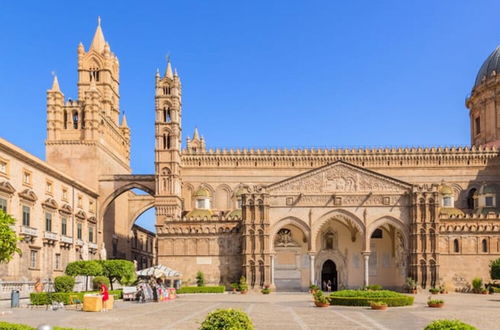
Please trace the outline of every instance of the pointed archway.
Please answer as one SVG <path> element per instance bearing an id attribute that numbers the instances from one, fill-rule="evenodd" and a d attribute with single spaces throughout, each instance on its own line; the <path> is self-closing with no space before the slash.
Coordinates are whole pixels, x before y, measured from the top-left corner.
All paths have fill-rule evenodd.
<path id="1" fill-rule="evenodd" d="M 327 292 L 332 291 L 338 291 L 337 269 L 336 265 L 330 258 L 323 263 L 321 273 L 321 287 L 323 291 Z"/>

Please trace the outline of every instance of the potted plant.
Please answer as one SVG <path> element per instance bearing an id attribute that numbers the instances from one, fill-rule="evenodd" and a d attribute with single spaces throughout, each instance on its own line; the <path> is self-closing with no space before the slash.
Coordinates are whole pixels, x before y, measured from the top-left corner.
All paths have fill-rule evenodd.
<path id="1" fill-rule="evenodd" d="M 440 289 L 438 288 L 432 287 L 434 288 L 430 288 L 429 291 L 431 294 L 438 294 L 440 293 Z"/>
<path id="2" fill-rule="evenodd" d="M 246 294 L 248 291 L 248 285 L 245 276 L 241 276 L 239 284 L 239 289 L 241 294 Z"/>
<path id="3" fill-rule="evenodd" d="M 262 289 L 261 292 L 261 293 L 266 295 L 269 294 L 270 294 L 271 290 L 267 287 L 266 287 Z"/>
<path id="4" fill-rule="evenodd" d="M 432 299 L 428 298 L 430 299 L 427 302 L 428 306 L 432 308 L 442 308 L 444 305 L 444 301 L 439 299 Z"/>
<path id="5" fill-rule="evenodd" d="M 330 306 L 330 302 L 328 297 L 325 296 L 321 290 L 317 290 L 315 294 L 314 295 L 314 302 L 316 307 L 326 307 Z"/>
<path id="6" fill-rule="evenodd" d="M 493 294 L 495 293 L 495 289 L 494 289 L 493 285 L 489 285 L 491 286 L 488 286 L 488 290 L 489 294 Z"/>
<path id="7" fill-rule="evenodd" d="M 474 278 L 472 281 L 473 292 L 476 293 L 481 293 L 482 291 L 483 286 L 483 282 L 481 278 L 477 277 L 478 278 Z"/>
<path id="8" fill-rule="evenodd" d="M 370 303 L 371 309 L 376 310 L 387 310 L 388 307 L 387 303 L 386 303 L 382 301 L 371 301 Z"/>
<path id="9" fill-rule="evenodd" d="M 316 285 L 312 284 L 311 286 L 310 284 L 309 290 L 310 288 L 310 293 L 313 294 L 315 294 L 318 289 L 319 291 L 319 287 Z"/>
<path id="10" fill-rule="evenodd" d="M 481 290 L 481 294 L 485 294 L 484 295 L 488 294 L 488 290 L 486 288 L 482 288 Z"/>
<path id="11" fill-rule="evenodd" d="M 237 293 L 236 292 L 239 288 L 239 284 L 237 283 L 231 283 L 232 291 L 233 293 Z"/>
<path id="12" fill-rule="evenodd" d="M 405 282 L 405 287 L 409 293 L 416 294 L 417 292 L 417 284 L 415 280 L 409 277 L 408 277 Z"/>
<path id="13" fill-rule="evenodd" d="M 442 294 L 446 294 L 448 293 L 445 287 L 444 286 L 440 286 L 439 288 L 440 292 L 438 293 Z"/>

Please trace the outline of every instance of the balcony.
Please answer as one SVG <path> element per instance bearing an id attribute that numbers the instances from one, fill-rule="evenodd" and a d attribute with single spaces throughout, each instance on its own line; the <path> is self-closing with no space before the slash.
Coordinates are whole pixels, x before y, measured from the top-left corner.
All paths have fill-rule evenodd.
<path id="1" fill-rule="evenodd" d="M 38 235 L 38 230 L 35 228 L 27 226 L 22 225 L 21 227 L 20 225 L 20 234 L 24 235 L 25 236 L 37 237 Z"/>
<path id="2" fill-rule="evenodd" d="M 48 240 L 55 241 L 59 239 L 58 235 L 59 234 L 48 231 L 45 231 L 43 237 L 43 238 Z"/>
<path id="3" fill-rule="evenodd" d="M 83 240 L 79 239 L 76 239 L 75 242 L 76 245 L 79 246 L 83 246 L 84 243 Z"/>
<path id="4" fill-rule="evenodd" d="M 90 249 L 95 249 L 96 251 L 97 247 L 97 244 L 92 242 L 89 242 L 88 245 Z"/>
<path id="5" fill-rule="evenodd" d="M 64 236 L 66 235 L 61 235 L 60 241 L 61 241 L 62 243 L 73 244 L 73 239 L 72 237 Z"/>

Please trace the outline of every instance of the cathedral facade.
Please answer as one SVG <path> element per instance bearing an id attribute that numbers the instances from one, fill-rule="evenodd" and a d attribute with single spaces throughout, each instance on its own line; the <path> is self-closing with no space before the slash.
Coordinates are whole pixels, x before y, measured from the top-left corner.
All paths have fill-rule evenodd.
<path id="1" fill-rule="evenodd" d="M 155 174 L 133 175 L 130 169 L 130 149 L 131 133 L 124 116 L 120 116 L 119 99 L 119 61 L 112 52 L 99 25 L 88 52 L 81 43 L 78 47 L 78 101 L 65 100 L 55 77 L 53 86 L 47 93 L 47 122 L 46 163 L 69 178 L 95 202 L 92 224 L 95 228 L 95 250 L 104 250 L 106 258 L 132 258 L 131 245 L 135 218 L 153 206 L 156 211 L 156 262 L 180 271 L 185 282 L 193 281 L 197 271 L 203 271 L 208 283 L 228 285 L 245 275 L 251 288 L 257 289 L 268 285 L 279 291 L 304 290 L 311 284 L 332 283 L 333 289 L 354 288 L 376 283 L 391 288 L 401 288 L 407 277 L 413 277 L 422 289 L 442 285 L 452 289 L 466 287 L 475 276 L 489 280 L 489 262 L 500 256 L 500 219 L 499 215 L 500 171 L 500 79 L 496 74 L 500 67 L 500 48 L 496 49 L 481 67 L 470 96 L 466 101 L 471 123 L 471 146 L 457 147 L 346 149 L 209 149 L 205 140 L 197 130 L 182 144 L 182 82 L 169 60 L 164 74 L 155 75 L 155 109 L 150 112 L 155 119 Z M 11 185 L 9 201 L 17 197 L 21 189 Z M 75 219 L 78 208 L 73 205 L 67 216 Z M 144 190 L 148 195 L 137 195 L 135 188 Z M 62 203 L 58 203 L 53 210 L 60 212 Z M 0 186 L 8 184 L 12 174 Z"/>

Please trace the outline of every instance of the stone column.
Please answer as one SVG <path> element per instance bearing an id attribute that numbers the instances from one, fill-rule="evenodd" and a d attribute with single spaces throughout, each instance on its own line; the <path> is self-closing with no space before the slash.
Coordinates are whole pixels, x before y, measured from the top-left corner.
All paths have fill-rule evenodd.
<path id="1" fill-rule="evenodd" d="M 361 253 L 363 257 L 364 261 L 364 285 L 365 287 L 369 285 L 369 259 L 371 252 L 367 251 L 369 252 L 363 252 Z"/>
<path id="2" fill-rule="evenodd" d="M 271 274 L 271 279 L 270 284 L 272 288 L 275 288 L 275 254 L 270 254 Z"/>
<path id="3" fill-rule="evenodd" d="M 310 283 L 311 285 L 315 285 L 316 284 L 315 273 L 315 255 L 311 253 L 310 255 L 309 253 L 310 263 Z"/>

